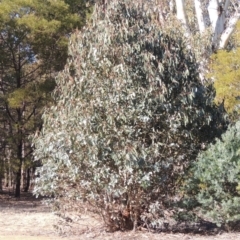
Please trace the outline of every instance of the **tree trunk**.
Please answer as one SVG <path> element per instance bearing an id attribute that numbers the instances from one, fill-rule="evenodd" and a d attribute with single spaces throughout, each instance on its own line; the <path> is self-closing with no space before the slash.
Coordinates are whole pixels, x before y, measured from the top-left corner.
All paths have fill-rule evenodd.
<path id="1" fill-rule="evenodd" d="M 0 176 L 0 191 L 2 191 L 2 176 Z"/>
<path id="2" fill-rule="evenodd" d="M 34 188 L 35 180 L 35 174 L 36 168 L 34 167 L 32 168 L 31 168 L 30 183 L 30 188 L 33 189 Z"/>
<path id="3" fill-rule="evenodd" d="M 8 185 L 9 189 L 11 187 L 13 187 L 14 181 L 14 174 L 11 169 L 9 165 L 8 179 Z"/>
<path id="4" fill-rule="evenodd" d="M 22 168 L 21 171 L 22 169 L 21 176 L 21 189 L 25 189 L 26 183 L 26 170 L 24 165 L 24 161 L 22 164 Z"/>
<path id="5" fill-rule="evenodd" d="M 201 5 L 201 1 L 199 0 L 194 0 L 195 5 L 195 9 L 196 15 L 197 20 L 200 33 L 201 34 L 203 34 L 206 29 L 206 26 L 203 14 L 203 10 Z"/>
<path id="6" fill-rule="evenodd" d="M 3 180 L 4 176 L 4 161 L 5 160 L 1 159 L 0 174 L 0 191 L 2 191 Z"/>
<path id="7" fill-rule="evenodd" d="M 8 185 L 8 172 L 6 169 L 6 172 L 4 174 L 4 187 L 6 187 L 7 189 Z"/>
<path id="8" fill-rule="evenodd" d="M 16 174 L 16 181 L 15 196 L 16 198 L 20 198 L 21 184 L 21 168 L 19 165 L 19 168 Z"/>
<path id="9" fill-rule="evenodd" d="M 29 191 L 30 183 L 30 177 L 31 179 L 30 172 L 30 168 L 28 168 L 26 174 L 27 175 L 26 178 L 26 184 L 24 190 L 24 192 L 28 192 Z"/>
<path id="10" fill-rule="evenodd" d="M 21 140 L 19 145 L 18 146 L 18 150 L 17 148 L 18 153 L 17 154 L 19 162 L 19 166 L 18 170 L 16 174 L 16 181 L 15 196 L 16 198 L 20 198 L 21 186 L 21 180 L 22 166 L 23 162 L 22 155 L 22 142 Z"/>
<path id="11" fill-rule="evenodd" d="M 230 20 L 228 24 L 228 28 L 226 29 L 225 30 L 221 36 L 219 47 L 221 49 L 225 48 L 227 45 L 228 41 L 234 30 L 238 21 L 239 21 L 240 15 L 239 11 L 238 13 L 237 11 L 236 13 Z"/>
<path id="12" fill-rule="evenodd" d="M 187 23 L 188 25 L 185 9 L 184 0 L 176 0 L 177 16 L 178 19 L 183 23 L 185 27 L 187 27 Z"/>

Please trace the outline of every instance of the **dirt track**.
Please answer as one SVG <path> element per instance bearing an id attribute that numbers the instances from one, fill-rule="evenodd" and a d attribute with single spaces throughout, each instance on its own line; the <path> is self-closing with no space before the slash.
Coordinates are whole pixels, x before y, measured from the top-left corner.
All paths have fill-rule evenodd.
<path id="1" fill-rule="evenodd" d="M 30 194 L 25 194 L 24 197 L 17 201 L 6 194 L 0 194 L 0 240 L 62 240 L 66 239 L 71 240 L 82 240 L 86 239 L 107 240 L 117 239 L 120 240 L 148 240 L 192 240 L 190 239 L 199 240 L 240 240 L 240 233 L 224 233 L 212 236 L 203 235 L 179 234 L 168 234 L 162 233 L 156 234 L 145 231 L 129 232 L 121 232 L 109 233 L 105 232 L 103 225 L 99 218 L 93 215 L 84 215 L 78 216 L 77 222 L 73 228 L 64 228 L 65 235 L 60 236 L 56 230 L 56 227 L 59 227 L 58 222 L 60 219 L 46 207 L 42 205 L 40 201 L 32 198 Z"/>

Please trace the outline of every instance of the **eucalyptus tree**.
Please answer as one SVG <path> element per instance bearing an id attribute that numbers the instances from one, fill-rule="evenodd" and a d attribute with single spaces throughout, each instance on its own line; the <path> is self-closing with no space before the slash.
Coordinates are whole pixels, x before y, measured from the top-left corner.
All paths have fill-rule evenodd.
<path id="1" fill-rule="evenodd" d="M 69 45 L 69 57 L 64 70 L 59 73 L 56 79 L 57 84 L 53 96 L 55 104 L 45 110 L 43 116 L 44 122 L 42 132 L 34 140 L 35 149 L 34 153 L 35 159 L 43 164 L 38 170 L 39 174 L 35 188 L 36 194 L 53 196 L 61 213 L 75 205 L 78 209 L 87 200 L 101 215 L 110 229 L 122 229 L 135 227 L 139 224 L 145 224 L 150 227 L 161 228 L 164 215 L 163 210 L 176 196 L 183 177 L 190 163 L 194 160 L 202 147 L 221 134 L 226 125 L 223 113 L 213 102 L 215 92 L 211 85 L 205 87 L 199 79 L 198 66 L 194 55 L 187 47 L 179 32 L 161 29 L 155 7 L 150 1 L 144 2 L 128 0 L 120 1 L 115 0 L 104 6 L 96 5 L 91 21 L 82 30 L 72 35 Z"/>
<path id="2" fill-rule="evenodd" d="M 43 106 L 48 103 L 50 99 L 49 95 L 55 85 L 54 78 L 56 72 L 62 69 L 66 61 L 68 40 L 71 33 L 75 28 L 82 28 L 86 18 L 87 8 L 83 1 L 78 1 L 79 8 L 75 9 L 73 5 L 68 1 L 38 0 L 1 0 L 0 5 L 0 106 L 2 114 L 1 119 L 1 136 L 7 136 L 3 139 L 6 147 L 11 149 L 11 159 L 10 164 L 16 176 L 16 185 L 15 196 L 20 197 L 21 175 L 23 164 L 29 165 L 27 160 L 31 155 L 32 152 L 28 138 L 36 129 L 41 127 L 40 113 Z"/>

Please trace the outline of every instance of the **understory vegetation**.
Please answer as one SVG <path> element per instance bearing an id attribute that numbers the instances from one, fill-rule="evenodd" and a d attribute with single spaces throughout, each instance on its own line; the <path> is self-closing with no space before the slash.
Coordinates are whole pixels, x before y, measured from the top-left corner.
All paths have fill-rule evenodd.
<path id="1" fill-rule="evenodd" d="M 222 135 L 221 139 L 217 139 L 214 144 L 210 144 L 207 150 L 201 153 L 193 164 L 190 177 L 186 183 L 185 188 L 188 192 L 189 199 L 186 198 L 186 203 L 195 205 L 199 214 L 215 222 L 220 226 L 223 224 L 235 222 L 240 220 L 240 212 L 239 210 L 240 198 L 240 123 L 239 121 L 232 126 Z"/>
<path id="2" fill-rule="evenodd" d="M 32 140 L 35 147 L 34 156 L 37 161 L 41 160 L 42 166 L 38 169 L 39 177 L 36 182 L 35 194 L 53 196 L 56 209 L 62 213 L 70 209 L 87 204 L 101 215 L 110 230 L 127 229 L 134 229 L 140 225 L 148 228 L 162 229 L 168 220 L 164 210 L 171 210 L 177 216 L 179 211 L 189 211 L 194 215 L 199 208 L 210 216 L 212 221 L 220 224 L 238 219 L 239 210 L 237 209 L 239 189 L 238 180 L 239 162 L 239 140 L 234 138 L 238 125 L 231 128 L 235 133 L 228 137 L 228 132 L 219 140 L 214 140 L 227 130 L 228 122 L 224 107 L 214 104 L 215 90 L 211 84 L 203 84 L 199 77 L 198 66 L 193 53 L 177 30 L 167 32 L 160 28 L 156 13 L 149 4 L 138 4 L 128 0 L 124 2 L 112 1 L 106 8 L 98 4 L 94 11 L 92 18 L 83 29 L 72 35 L 69 45 L 69 56 L 64 70 L 59 73 L 56 79 L 56 87 L 53 94 L 55 105 L 45 109 L 43 116 L 43 130 Z M 200 213 L 197 217 L 205 219 Z"/>

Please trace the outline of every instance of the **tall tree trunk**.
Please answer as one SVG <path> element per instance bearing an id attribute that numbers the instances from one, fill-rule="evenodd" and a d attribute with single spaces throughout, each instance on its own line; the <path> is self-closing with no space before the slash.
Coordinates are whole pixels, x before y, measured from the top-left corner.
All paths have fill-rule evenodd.
<path id="1" fill-rule="evenodd" d="M 183 23 L 186 28 L 188 23 L 185 10 L 184 0 L 176 0 L 177 16 L 178 19 Z"/>
<path id="2" fill-rule="evenodd" d="M 21 184 L 21 167 L 19 167 L 19 169 L 16 174 L 16 181 L 15 196 L 16 198 L 20 198 Z"/>
<path id="3" fill-rule="evenodd" d="M 4 174 L 4 187 L 6 187 L 7 189 L 8 185 L 8 171 L 6 168 L 6 172 Z"/>
<path id="4" fill-rule="evenodd" d="M 35 180 L 35 175 L 36 167 L 32 167 L 31 169 L 30 182 L 30 188 L 33 189 L 34 188 Z"/>
<path id="5" fill-rule="evenodd" d="M 2 176 L 0 176 L 0 191 L 2 191 Z"/>
<path id="6" fill-rule="evenodd" d="M 12 185 L 12 176 L 11 161 L 10 162 L 11 154 L 11 150 L 9 150 L 9 147 L 6 153 L 6 157 L 5 162 L 6 166 L 5 179 L 5 186 L 6 188 L 10 188 Z"/>
<path id="7" fill-rule="evenodd" d="M 24 190 L 24 192 L 28 192 L 29 191 L 30 183 L 31 176 L 30 175 L 30 168 L 28 168 L 26 174 L 26 184 Z"/>
<path id="8" fill-rule="evenodd" d="M 200 33 L 201 34 L 203 34 L 206 29 L 206 26 L 203 14 L 203 10 L 201 4 L 201 0 L 194 0 L 195 5 L 195 9 L 196 15 L 197 20 Z"/>
<path id="9" fill-rule="evenodd" d="M 4 175 L 4 159 L 1 159 L 0 174 L 0 192 L 2 189 Z"/>
<path id="10" fill-rule="evenodd" d="M 18 146 L 17 153 L 17 154 L 19 162 L 18 170 L 16 174 L 16 181 L 15 196 L 16 198 L 20 198 L 21 186 L 21 180 L 22 166 L 23 162 L 22 155 L 22 142 L 21 140 Z"/>
<path id="11" fill-rule="evenodd" d="M 20 198 L 21 186 L 21 179 L 23 163 L 23 154 L 24 150 L 23 147 L 24 147 L 22 135 L 23 135 L 21 123 L 22 121 L 22 112 L 20 108 L 17 109 L 17 113 L 18 119 L 17 117 L 18 127 L 17 135 L 18 139 L 17 152 L 18 168 L 16 175 L 16 183 L 15 196 L 16 198 Z M 19 68 L 17 80 L 17 88 L 20 88 L 21 86 L 20 68 Z"/>
<path id="12" fill-rule="evenodd" d="M 9 164 L 8 178 L 8 186 L 9 188 L 13 186 L 14 182 L 14 178 L 13 180 L 14 176 L 14 175 L 10 166 Z"/>

